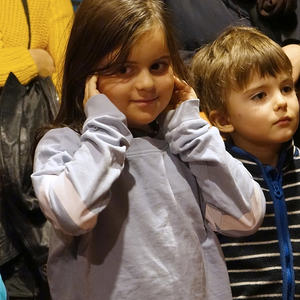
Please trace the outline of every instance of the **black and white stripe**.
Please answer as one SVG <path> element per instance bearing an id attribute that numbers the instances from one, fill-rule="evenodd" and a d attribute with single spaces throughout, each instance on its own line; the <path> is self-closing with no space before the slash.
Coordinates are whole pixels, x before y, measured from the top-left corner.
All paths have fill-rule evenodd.
<path id="1" fill-rule="evenodd" d="M 282 299 L 282 271 L 280 259 L 280 251 L 278 241 L 274 211 L 273 200 L 269 192 L 269 188 L 263 178 L 260 166 L 244 155 L 235 153 L 230 147 L 228 149 L 231 154 L 240 160 L 253 176 L 253 177 L 260 185 L 266 197 L 266 214 L 263 223 L 258 231 L 253 236 L 238 238 L 231 238 L 219 236 L 227 265 L 231 283 L 233 299 L 259 299 L 263 300 L 278 299 Z M 295 279 L 295 299 L 300 298 L 300 191 L 300 161 L 299 150 L 289 144 L 287 151 L 287 158 L 281 171 L 283 172 L 283 181 L 282 186 L 287 207 L 289 230 L 293 253 L 293 260 Z"/>

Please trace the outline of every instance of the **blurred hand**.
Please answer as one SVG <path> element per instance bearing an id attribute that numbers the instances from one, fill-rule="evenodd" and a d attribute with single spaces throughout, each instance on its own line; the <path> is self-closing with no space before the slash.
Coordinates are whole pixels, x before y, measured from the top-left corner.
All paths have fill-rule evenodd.
<path id="1" fill-rule="evenodd" d="M 54 62 L 51 56 L 46 50 L 40 49 L 29 49 L 29 51 L 36 65 L 38 70 L 38 74 L 43 77 L 47 77 L 52 75 L 55 71 L 55 67 Z"/>
<path id="2" fill-rule="evenodd" d="M 195 92 L 192 87 L 188 85 L 185 81 L 181 80 L 175 76 L 174 75 L 175 80 L 174 81 L 174 89 L 172 97 L 170 102 L 167 108 L 168 110 L 172 109 L 176 109 L 180 104 L 187 100 L 193 99 L 197 99 L 197 96 Z"/>
<path id="3" fill-rule="evenodd" d="M 294 82 L 297 82 L 300 76 L 300 45 L 296 44 L 290 44 L 283 47 L 282 48 L 283 50 L 289 58 L 293 67 L 293 78 Z"/>
<path id="4" fill-rule="evenodd" d="M 99 90 L 97 89 L 98 77 L 97 75 L 92 75 L 94 76 L 89 77 L 86 82 L 85 89 L 83 104 L 85 107 L 85 105 L 90 98 L 95 95 L 100 94 Z"/>

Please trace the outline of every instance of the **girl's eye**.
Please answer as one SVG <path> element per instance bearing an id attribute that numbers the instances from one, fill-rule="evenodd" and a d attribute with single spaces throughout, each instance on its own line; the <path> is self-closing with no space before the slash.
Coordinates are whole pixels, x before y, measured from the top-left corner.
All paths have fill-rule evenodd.
<path id="1" fill-rule="evenodd" d="M 122 75 L 126 75 L 131 74 L 129 73 L 133 70 L 132 69 L 130 66 L 126 66 L 124 65 L 123 67 L 122 65 L 118 71 L 118 73 Z"/>
<path id="2" fill-rule="evenodd" d="M 264 99 L 265 96 L 266 98 L 266 93 L 264 92 L 260 92 L 251 97 L 251 101 L 252 100 L 258 101 Z"/>
<path id="3" fill-rule="evenodd" d="M 157 62 L 151 65 L 151 70 L 152 72 L 160 74 L 163 73 L 168 70 L 169 66 L 169 63 L 165 62 Z"/>

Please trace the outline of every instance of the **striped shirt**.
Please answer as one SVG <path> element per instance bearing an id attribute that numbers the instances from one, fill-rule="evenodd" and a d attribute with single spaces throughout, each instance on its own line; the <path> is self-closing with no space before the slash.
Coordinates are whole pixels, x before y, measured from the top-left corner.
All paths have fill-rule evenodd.
<path id="1" fill-rule="evenodd" d="M 234 299 L 258 299 L 262 300 L 279 299 L 300 299 L 300 160 L 299 149 L 289 142 L 281 153 L 276 169 L 270 166 L 262 165 L 254 156 L 227 142 L 227 150 L 235 157 L 240 160 L 260 185 L 266 197 L 266 214 L 263 223 L 257 233 L 249 237 L 231 238 L 219 236 L 227 265 Z"/>

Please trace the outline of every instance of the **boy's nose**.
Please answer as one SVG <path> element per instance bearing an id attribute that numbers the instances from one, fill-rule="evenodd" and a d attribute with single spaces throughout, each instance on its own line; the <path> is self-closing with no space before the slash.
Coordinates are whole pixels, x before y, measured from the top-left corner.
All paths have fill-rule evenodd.
<path id="1" fill-rule="evenodd" d="M 152 74 L 147 70 L 142 70 L 138 75 L 136 79 L 136 88 L 139 90 L 150 91 L 154 89 L 154 80 Z"/>
<path id="2" fill-rule="evenodd" d="M 287 101 L 285 97 L 280 93 L 278 93 L 275 97 L 275 99 L 274 110 L 277 111 L 281 109 L 282 110 L 286 110 L 287 108 Z"/>

